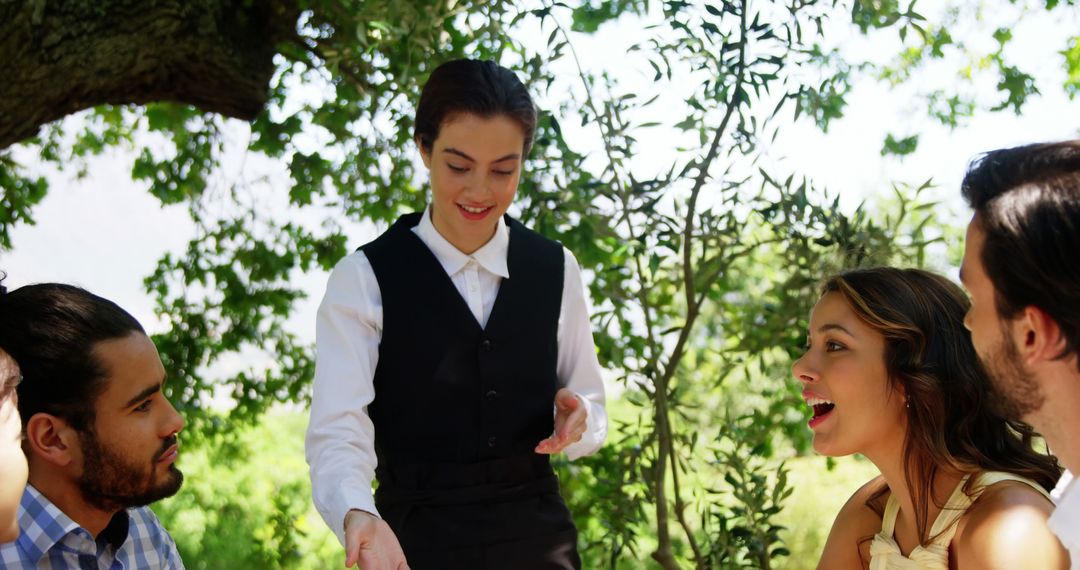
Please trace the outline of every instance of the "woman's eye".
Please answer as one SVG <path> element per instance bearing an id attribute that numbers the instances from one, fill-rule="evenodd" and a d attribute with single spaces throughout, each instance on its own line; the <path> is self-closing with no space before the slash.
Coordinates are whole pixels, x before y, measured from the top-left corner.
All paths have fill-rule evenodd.
<path id="1" fill-rule="evenodd" d="M 147 400 L 135 407 L 135 411 L 142 412 L 149 410 L 152 400 Z"/>
<path id="2" fill-rule="evenodd" d="M 829 341 L 825 343 L 825 348 L 827 352 L 832 352 L 844 349 L 845 347 L 841 344 L 834 341 Z"/>
<path id="3" fill-rule="evenodd" d="M 448 166 L 452 171 L 457 172 L 463 172 L 467 171 L 467 168 L 462 166 L 458 166 L 453 164 L 448 164 Z"/>
<path id="4" fill-rule="evenodd" d="M 507 171 L 499 170 L 494 170 L 493 173 L 500 176 L 508 176 L 514 173 L 512 170 Z"/>

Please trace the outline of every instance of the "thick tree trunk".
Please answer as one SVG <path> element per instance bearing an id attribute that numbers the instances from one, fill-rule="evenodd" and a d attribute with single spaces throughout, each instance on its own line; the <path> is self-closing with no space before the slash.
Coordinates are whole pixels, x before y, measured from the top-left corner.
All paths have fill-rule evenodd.
<path id="1" fill-rule="evenodd" d="M 293 0 L 10 0 L 0 2 L 0 149 L 35 135 L 41 125 L 95 105 L 172 101 L 190 104 L 207 111 L 250 121 L 263 109 L 274 70 L 275 44 L 295 33 L 298 11 Z"/>

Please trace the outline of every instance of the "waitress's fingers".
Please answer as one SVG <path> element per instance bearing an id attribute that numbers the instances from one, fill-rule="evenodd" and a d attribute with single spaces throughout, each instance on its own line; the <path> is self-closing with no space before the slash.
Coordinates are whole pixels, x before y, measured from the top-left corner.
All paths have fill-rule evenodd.
<path id="1" fill-rule="evenodd" d="M 564 450 L 565 448 L 581 439 L 586 430 L 584 424 L 576 426 L 564 436 L 556 436 L 554 435 L 539 442 L 534 451 L 541 454 L 554 454 Z"/>
<path id="2" fill-rule="evenodd" d="M 558 445 L 555 439 L 551 437 L 542 440 L 538 443 L 534 450 L 537 454 L 555 454 L 558 450 Z"/>
<path id="3" fill-rule="evenodd" d="M 556 419 L 556 433 L 560 439 L 569 439 L 574 432 L 579 429 L 583 430 L 587 423 L 587 412 L 584 406 L 580 406 L 564 417 L 561 422 L 557 414 Z"/>
<path id="4" fill-rule="evenodd" d="M 586 430 L 586 425 L 584 421 L 574 424 L 568 429 L 565 437 L 560 438 L 560 440 L 563 444 L 563 448 L 581 440 Z"/>

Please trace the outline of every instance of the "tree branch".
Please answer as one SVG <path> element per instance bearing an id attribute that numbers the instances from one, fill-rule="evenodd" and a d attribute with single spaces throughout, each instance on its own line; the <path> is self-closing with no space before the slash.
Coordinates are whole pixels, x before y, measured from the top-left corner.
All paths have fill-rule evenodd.
<path id="1" fill-rule="evenodd" d="M 709 170 L 719 151 L 720 143 L 733 116 L 740 103 L 740 95 L 745 78 L 747 31 L 747 0 L 741 2 L 739 53 L 736 68 L 736 82 L 726 106 L 724 117 L 715 132 L 707 154 L 701 163 L 688 201 L 683 234 L 683 280 L 687 311 L 686 319 L 657 386 L 657 403 L 660 432 L 661 461 L 667 456 L 674 456 L 674 446 L 668 414 L 667 389 L 686 351 L 686 345 L 700 311 L 700 307 L 703 297 L 699 300 L 695 292 L 693 255 L 694 235 L 694 221 L 698 197 L 706 182 Z M 654 557 L 666 567 L 674 567 L 674 562 L 669 543 L 661 542 Z M 676 510 L 700 568 L 705 566 L 693 534 L 682 519 L 682 513 Z M 682 502 L 680 488 L 675 484 L 673 491 L 677 506 Z"/>
<path id="2" fill-rule="evenodd" d="M 682 498 L 680 493 L 679 470 L 677 456 L 672 448 L 672 453 L 670 453 L 671 467 L 674 491 L 675 511 L 676 516 L 684 533 L 689 538 L 689 543 L 694 555 L 694 559 L 698 570 L 706 570 L 705 559 L 700 547 L 695 539 L 692 531 L 685 516 L 685 511 L 686 505 Z"/>
<path id="3" fill-rule="evenodd" d="M 147 3 L 136 0 L 114 0 L 99 2 L 25 2 L 0 4 L 0 61 L 4 61 L 5 80 L 0 83 L 0 150 L 35 135 L 42 125 L 84 109 L 103 104 L 143 104 L 162 100 L 190 104 L 201 110 L 250 121 L 264 108 L 268 97 L 268 84 L 275 70 L 273 59 L 276 42 L 293 35 L 299 11 L 292 0 L 258 2 L 250 4 L 203 0 L 184 2 L 176 0 Z"/>

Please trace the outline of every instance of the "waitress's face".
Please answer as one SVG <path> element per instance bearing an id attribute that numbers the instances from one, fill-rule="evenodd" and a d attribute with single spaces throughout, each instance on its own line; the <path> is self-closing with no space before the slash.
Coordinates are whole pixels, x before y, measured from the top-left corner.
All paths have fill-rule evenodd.
<path id="1" fill-rule="evenodd" d="M 27 480 L 28 471 L 26 458 L 21 448 L 21 438 L 22 428 L 15 391 L 2 389 L 16 384 L 19 371 L 13 360 L 4 352 L 0 350 L 0 388 L 0 418 L 0 543 L 12 541 L 18 537 L 19 529 L 17 519 L 18 506 Z"/>
<path id="2" fill-rule="evenodd" d="M 425 166 L 429 169 L 432 192 L 432 221 L 437 231 L 460 251 L 469 254 L 480 248 L 493 236 L 498 220 L 506 211 L 514 197 L 520 176 L 525 133 L 520 124 L 506 115 L 498 115 L 486 118 L 465 113 L 451 116 L 443 121 L 440 131 L 429 152 L 421 146 L 421 152 Z"/>

